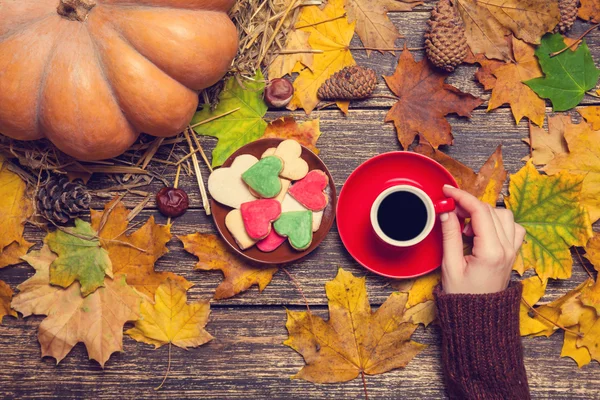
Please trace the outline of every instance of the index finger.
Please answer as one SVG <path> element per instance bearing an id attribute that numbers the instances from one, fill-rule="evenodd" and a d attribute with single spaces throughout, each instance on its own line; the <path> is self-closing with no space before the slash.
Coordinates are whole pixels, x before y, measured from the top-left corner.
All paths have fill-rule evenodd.
<path id="1" fill-rule="evenodd" d="M 487 247 L 496 245 L 499 241 L 498 236 L 493 219 L 490 208 L 487 204 L 482 202 L 472 195 L 462 190 L 445 184 L 443 191 L 445 195 L 454 199 L 457 205 L 456 210 L 457 214 L 463 218 L 471 218 L 471 226 L 475 237 L 477 237 L 483 246 Z"/>

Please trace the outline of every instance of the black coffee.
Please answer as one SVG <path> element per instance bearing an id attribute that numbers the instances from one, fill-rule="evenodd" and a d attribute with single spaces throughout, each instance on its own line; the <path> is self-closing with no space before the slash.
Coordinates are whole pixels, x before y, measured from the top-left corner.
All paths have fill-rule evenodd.
<path id="1" fill-rule="evenodd" d="M 399 241 L 408 241 L 418 236 L 424 230 L 427 220 L 427 209 L 421 198 L 411 192 L 403 191 L 399 191 L 390 194 L 381 202 L 377 214 L 378 223 L 382 231 L 390 238 Z"/>

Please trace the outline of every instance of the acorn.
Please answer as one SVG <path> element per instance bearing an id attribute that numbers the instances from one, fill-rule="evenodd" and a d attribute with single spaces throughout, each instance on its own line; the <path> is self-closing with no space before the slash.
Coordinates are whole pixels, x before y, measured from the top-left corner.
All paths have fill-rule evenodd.
<path id="1" fill-rule="evenodd" d="M 292 98 L 294 93 L 294 89 L 291 83 L 287 80 L 283 78 L 278 78 L 270 81 L 266 87 L 264 93 L 264 99 L 266 103 L 269 107 L 276 108 L 282 108 L 286 106 L 290 102 Z"/>

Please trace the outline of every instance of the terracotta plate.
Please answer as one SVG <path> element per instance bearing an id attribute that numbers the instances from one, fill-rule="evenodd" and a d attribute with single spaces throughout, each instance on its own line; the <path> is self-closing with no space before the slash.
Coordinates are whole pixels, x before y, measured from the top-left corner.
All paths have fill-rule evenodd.
<path id="1" fill-rule="evenodd" d="M 310 150 L 303 146 L 302 157 L 308 164 L 310 170 L 318 169 L 324 171 L 329 179 L 329 184 L 325 191 L 329 198 L 329 202 L 324 212 L 321 224 L 318 231 L 313 233 L 313 239 L 309 248 L 303 251 L 297 251 L 286 240 L 278 249 L 269 253 L 261 251 L 255 246 L 243 251 L 239 248 L 225 225 L 225 217 L 232 209 L 211 199 L 212 215 L 218 230 L 229 246 L 233 250 L 248 260 L 265 264 L 280 264 L 295 261 L 305 256 L 317 248 L 330 230 L 334 222 L 337 199 L 335 185 L 329 171 L 321 159 Z M 284 139 L 270 138 L 255 141 L 244 146 L 231 155 L 222 166 L 229 167 L 237 156 L 244 154 L 250 154 L 260 159 L 263 152 L 269 148 L 277 146 Z"/>

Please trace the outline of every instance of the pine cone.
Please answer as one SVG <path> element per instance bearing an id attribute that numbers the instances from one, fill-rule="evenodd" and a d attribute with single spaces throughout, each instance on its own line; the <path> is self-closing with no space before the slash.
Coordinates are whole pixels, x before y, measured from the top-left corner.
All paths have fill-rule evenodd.
<path id="1" fill-rule="evenodd" d="M 556 32 L 564 33 L 570 30 L 575 21 L 577 17 L 579 0 L 559 0 L 560 20 L 558 24 L 554 29 L 555 34 Z"/>
<path id="2" fill-rule="evenodd" d="M 321 85 L 317 93 L 318 97 L 323 100 L 350 100 L 363 99 L 369 96 L 374 90 L 377 84 L 377 79 L 375 71 L 371 69 L 359 66 L 349 66 L 335 73 Z"/>
<path id="3" fill-rule="evenodd" d="M 36 198 L 38 213 L 48 220 L 60 225 L 65 225 L 85 211 L 89 210 L 90 195 L 85 188 L 80 184 L 71 182 L 65 177 L 58 177 L 52 176 L 47 183 L 38 190 Z"/>
<path id="4" fill-rule="evenodd" d="M 455 67 L 462 63 L 467 55 L 468 48 L 465 33 L 465 29 L 462 21 L 456 10 L 450 0 L 440 0 L 434 9 L 432 10 L 430 20 L 427 22 L 429 26 L 425 34 L 425 46 L 428 59 L 437 67 L 443 69 L 448 72 L 454 71 Z"/>

